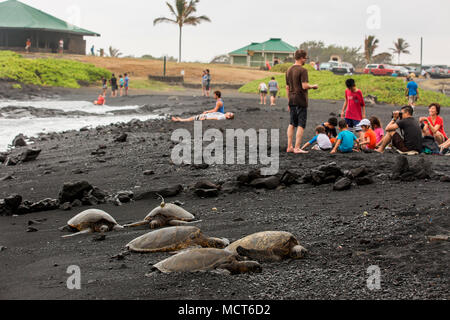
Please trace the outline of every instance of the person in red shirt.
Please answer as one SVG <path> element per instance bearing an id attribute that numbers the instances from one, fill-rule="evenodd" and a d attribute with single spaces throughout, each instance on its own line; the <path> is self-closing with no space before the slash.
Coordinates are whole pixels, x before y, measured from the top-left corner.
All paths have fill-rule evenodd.
<path id="1" fill-rule="evenodd" d="M 366 149 L 375 150 L 377 145 L 377 140 L 375 132 L 371 129 L 371 124 L 370 120 L 366 119 L 362 119 L 359 125 L 361 128 L 363 133 L 363 137 L 359 139 L 361 149 Z"/>
<path id="2" fill-rule="evenodd" d="M 98 99 L 95 101 L 94 102 L 95 105 L 104 105 L 106 101 L 104 97 L 102 96 L 104 95 L 99 95 Z"/>
<path id="3" fill-rule="evenodd" d="M 346 84 L 347 88 L 345 92 L 345 102 L 341 114 L 341 118 L 345 118 L 349 128 L 353 128 L 357 127 L 362 119 L 366 117 L 365 110 L 365 103 L 363 95 L 361 90 L 356 87 L 355 79 L 347 79 Z"/>
<path id="4" fill-rule="evenodd" d="M 443 119 L 439 116 L 441 107 L 438 103 L 434 103 L 429 106 L 429 117 L 424 117 L 420 118 L 420 122 L 424 124 L 423 132 L 424 136 L 431 136 L 435 138 L 436 142 L 440 145 L 447 141 L 448 137 L 444 129 L 444 123 Z"/>

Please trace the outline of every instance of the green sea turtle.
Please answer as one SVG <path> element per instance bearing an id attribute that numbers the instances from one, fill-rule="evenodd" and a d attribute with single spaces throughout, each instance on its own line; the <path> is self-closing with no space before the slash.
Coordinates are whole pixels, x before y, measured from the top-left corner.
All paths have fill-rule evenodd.
<path id="1" fill-rule="evenodd" d="M 102 233 L 114 230 L 118 230 L 123 229 L 123 226 L 119 225 L 115 219 L 110 215 L 102 210 L 94 209 L 90 209 L 80 213 L 68 221 L 67 225 L 59 230 L 66 231 L 77 232 L 73 234 L 63 236 L 63 238 L 72 237 L 77 235 L 96 232 L 100 232 Z"/>
<path id="2" fill-rule="evenodd" d="M 209 248 L 215 248 L 224 249 L 229 243 L 229 241 L 225 239 L 206 237 L 199 228 L 192 226 L 182 226 L 178 227 L 171 227 L 150 232 L 135 239 L 125 246 L 131 251 L 143 253 L 165 252 L 178 251 L 194 246 L 199 246 Z"/>
<path id="3" fill-rule="evenodd" d="M 236 241 L 229 245 L 225 250 L 259 261 L 279 261 L 285 258 L 289 257 L 294 259 L 298 259 L 304 257 L 307 251 L 304 247 L 300 246 L 298 240 L 291 233 L 275 231 L 267 231 L 253 234 Z"/>
<path id="4" fill-rule="evenodd" d="M 194 223 L 198 223 L 202 221 L 195 221 L 196 217 L 184 209 L 174 204 L 166 204 L 161 196 L 162 200 L 161 205 L 156 208 L 149 213 L 143 220 L 138 222 L 126 225 L 123 227 L 135 227 L 139 226 L 148 225 L 151 229 L 155 229 L 170 225 L 171 226 L 183 226 L 188 225 Z"/>
<path id="5" fill-rule="evenodd" d="M 237 274 L 255 272 L 262 272 L 262 267 L 257 261 L 246 261 L 238 255 L 222 249 L 204 248 L 184 251 L 160 262 L 153 266 L 153 271 L 159 271 L 164 273 L 185 272 L 198 272 L 203 271 L 226 270 L 232 274 Z"/>

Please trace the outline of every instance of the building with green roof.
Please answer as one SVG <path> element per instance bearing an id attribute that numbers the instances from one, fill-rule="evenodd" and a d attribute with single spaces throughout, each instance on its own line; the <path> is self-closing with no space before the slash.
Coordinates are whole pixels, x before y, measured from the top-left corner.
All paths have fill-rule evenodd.
<path id="1" fill-rule="evenodd" d="M 272 67 L 276 60 L 282 62 L 288 58 L 293 58 L 295 51 L 299 49 L 285 42 L 279 38 L 272 38 L 267 41 L 262 43 L 258 43 L 254 42 L 244 47 L 229 53 L 231 60 L 231 64 L 241 65 L 253 67 L 261 67 L 265 66 L 267 61 Z"/>
<path id="2" fill-rule="evenodd" d="M 9 0 L 0 3 L 0 50 L 6 50 L 23 51 L 26 45 L 27 39 L 31 39 L 31 52 L 57 52 L 60 40 L 64 40 L 64 52 L 75 54 L 86 54 L 86 42 L 83 36 L 100 36 L 100 34 L 72 25 L 60 19 L 25 4 L 16 0 Z"/>

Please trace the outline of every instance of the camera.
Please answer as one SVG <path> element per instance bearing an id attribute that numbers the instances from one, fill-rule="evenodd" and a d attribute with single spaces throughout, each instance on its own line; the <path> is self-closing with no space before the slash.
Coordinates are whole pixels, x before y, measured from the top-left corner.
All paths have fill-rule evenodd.
<path id="1" fill-rule="evenodd" d="M 392 118 L 395 119 L 401 119 L 399 120 L 403 119 L 403 112 L 399 111 L 394 111 L 392 114 Z"/>

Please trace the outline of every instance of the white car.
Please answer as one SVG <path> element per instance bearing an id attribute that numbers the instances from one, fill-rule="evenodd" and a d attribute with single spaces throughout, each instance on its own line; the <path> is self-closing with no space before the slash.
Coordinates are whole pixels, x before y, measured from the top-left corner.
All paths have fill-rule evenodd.
<path id="1" fill-rule="evenodd" d="M 337 63 L 337 65 L 332 67 L 331 70 L 334 73 L 340 75 L 353 75 L 355 71 L 355 70 L 354 66 L 350 63 L 344 62 L 340 63 Z"/>
<path id="2" fill-rule="evenodd" d="M 399 76 L 405 76 L 405 77 L 409 76 L 410 72 L 407 68 L 400 66 L 392 66 L 391 68 L 396 71 Z"/>

